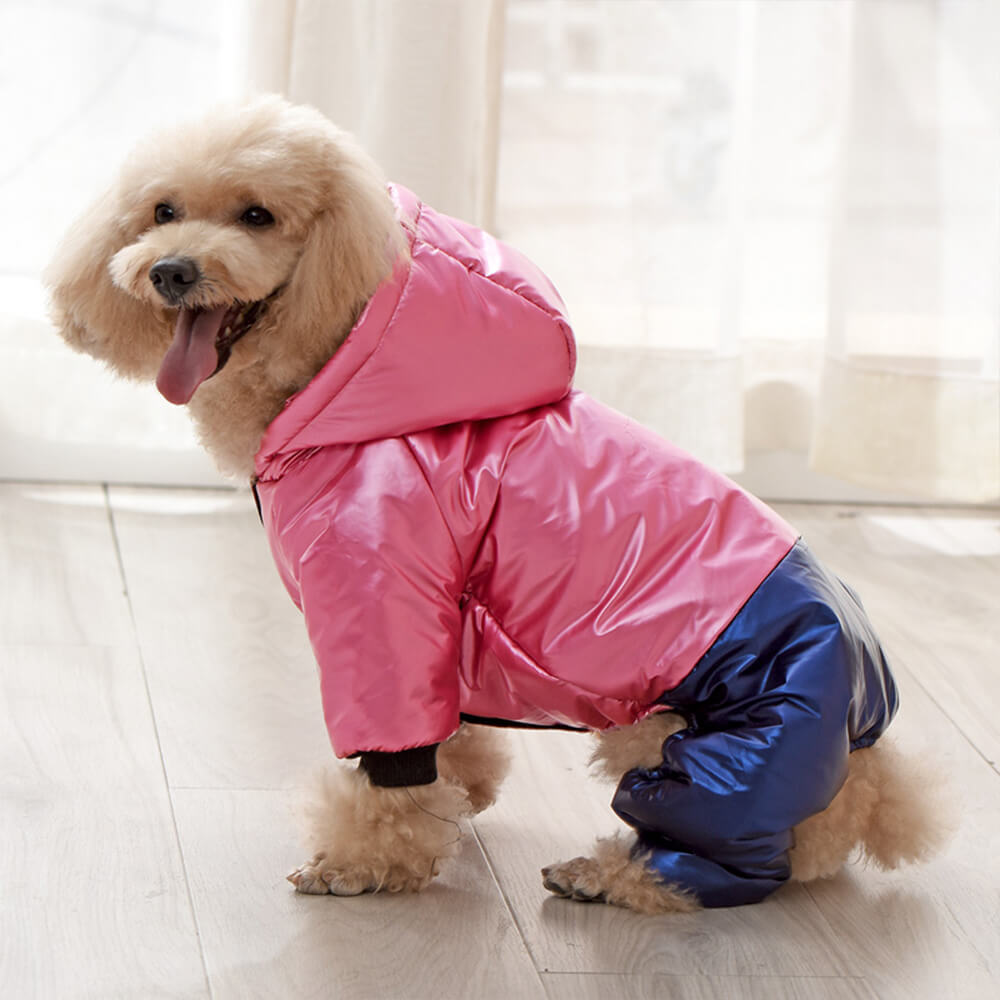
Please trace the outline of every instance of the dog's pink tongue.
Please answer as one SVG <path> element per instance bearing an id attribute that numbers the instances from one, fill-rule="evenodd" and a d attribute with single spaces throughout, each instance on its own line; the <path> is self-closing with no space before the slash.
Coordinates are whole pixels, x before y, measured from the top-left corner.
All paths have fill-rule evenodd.
<path id="1" fill-rule="evenodd" d="M 200 384 L 213 374 L 218 364 L 215 342 L 228 308 L 221 306 L 214 309 L 203 311 L 184 309 L 179 310 L 172 342 L 161 364 L 156 381 L 157 388 L 168 401 L 178 405 L 188 403 Z"/>

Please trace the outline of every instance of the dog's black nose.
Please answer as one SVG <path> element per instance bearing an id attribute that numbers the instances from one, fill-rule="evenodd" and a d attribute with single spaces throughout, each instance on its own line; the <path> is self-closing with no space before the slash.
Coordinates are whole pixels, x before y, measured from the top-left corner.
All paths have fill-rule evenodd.
<path id="1" fill-rule="evenodd" d="M 201 277 L 201 273 L 195 261 L 189 258 L 177 257 L 167 257 L 160 260 L 150 268 L 149 277 L 157 292 L 170 303 L 176 305 L 197 284 Z"/>

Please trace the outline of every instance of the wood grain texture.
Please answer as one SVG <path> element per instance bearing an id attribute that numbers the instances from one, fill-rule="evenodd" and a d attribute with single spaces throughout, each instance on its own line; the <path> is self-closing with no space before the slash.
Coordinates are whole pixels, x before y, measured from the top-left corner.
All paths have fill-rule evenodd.
<path id="1" fill-rule="evenodd" d="M 45 485 L 0 483 L 0 595 L 0 642 L 23 644 L 83 643 L 101 645 L 132 643 L 134 639 L 108 518 L 104 492 L 99 486 L 63 487 Z"/>
<path id="2" fill-rule="evenodd" d="M 101 487 L 67 488 L 0 485 L 0 554 L 3 558 L 0 646 L 0 995 L 22 997 L 400 997 L 616 997 L 993 1000 L 1000 984 L 1000 777 L 995 767 L 1000 740 L 1000 617 L 996 612 L 1000 566 L 994 514 L 795 505 L 781 510 L 804 531 L 814 551 L 861 592 L 896 666 L 903 699 L 895 736 L 944 774 L 960 825 L 947 851 L 928 865 L 885 874 L 854 866 L 827 882 L 786 888 L 758 906 L 655 918 L 553 898 L 541 887 L 540 867 L 588 851 L 595 837 L 623 829 L 609 809 L 612 788 L 587 774 L 588 738 L 566 733 L 515 733 L 515 769 L 498 805 L 470 823 L 459 862 L 419 897 L 300 898 L 283 879 L 302 860 L 289 788 L 330 754 L 322 722 L 314 667 L 301 618 L 280 585 L 249 497 L 228 491 L 112 490 L 114 529 Z"/>
<path id="3" fill-rule="evenodd" d="M 925 760 L 930 790 L 953 817 L 956 830 L 944 853 L 927 864 L 887 873 L 854 867 L 835 879 L 809 886 L 808 891 L 836 936 L 849 950 L 881 998 L 933 997 L 954 998 L 996 996 L 1000 978 L 1000 777 L 985 756 L 993 735 L 979 721 L 995 722 L 1000 703 L 1000 630 L 985 608 L 997 595 L 984 587 L 986 573 L 1000 578 L 1000 560 L 987 543 L 974 550 L 961 542 L 996 526 L 989 515 L 960 519 L 974 530 L 948 531 L 953 516 L 925 512 L 918 518 L 904 512 L 809 507 L 782 512 L 805 531 L 817 553 L 859 590 L 886 645 L 900 685 L 901 708 L 890 732 L 897 743 Z M 974 652 L 975 665 L 956 657 L 952 638 L 962 631 Z M 976 677 L 975 698 L 957 688 Z"/>
<path id="4" fill-rule="evenodd" d="M 877 995 L 866 981 L 860 978 L 841 978 L 750 976 L 673 976 L 669 975 L 555 974 L 545 973 L 542 977 L 549 1000 L 684 1000 L 878 1000 Z"/>
<path id="5" fill-rule="evenodd" d="M 207 992 L 199 945 L 144 692 L 133 659 L 116 650 L 64 646 L 3 647 L 2 704 L 8 723 L 0 731 L 0 843 L 2 847 L 0 910 L 0 996 L 21 998 L 122 997 L 203 997 Z"/>
<path id="6" fill-rule="evenodd" d="M 911 510 L 895 508 L 851 508 L 815 505 L 783 505 L 779 510 L 800 530 L 815 553 L 858 591 L 885 640 L 902 647 L 900 659 L 987 760 L 1000 763 L 1000 690 L 997 683 L 1000 640 L 1000 516 L 987 512 L 963 514 L 930 510 L 916 514 Z"/>
<path id="7" fill-rule="evenodd" d="M 584 735 L 559 733 L 514 733 L 516 751 L 513 771 L 497 805 L 473 821 L 501 886 L 515 914 L 541 971 L 551 972 L 750 976 L 756 969 L 787 976 L 834 976 L 850 974 L 850 958 L 828 931 L 818 909 L 801 886 L 790 886 L 758 906 L 735 909 L 702 910 L 694 914 L 648 917 L 605 905 L 576 903 L 551 896 L 542 888 L 540 870 L 546 864 L 588 853 L 595 837 L 626 830 L 609 809 L 613 786 L 593 780 L 585 770 L 590 740 Z"/>
<path id="8" fill-rule="evenodd" d="M 297 895 L 282 875 L 301 862 L 289 795 L 279 792 L 181 790 L 174 794 L 215 1000 L 276 997 L 313 998 L 339 997 L 414 1000 L 448 997 L 543 998 L 545 994 L 524 943 L 488 871 L 474 837 L 465 834 L 461 855 L 429 889 L 417 895 L 376 895 L 348 898 Z"/>
<path id="9" fill-rule="evenodd" d="M 124 997 L 207 997 L 207 984 L 139 657 L 131 627 L 102 489 L 0 485 L 0 546 L 4 558 L 0 643 L 0 940 L 0 996 L 21 998 Z"/>
<path id="10" fill-rule="evenodd" d="M 932 996 L 943 998 L 990 997 L 1000 982 L 1000 874 L 996 860 L 1000 851 L 1000 779 L 939 712 L 919 686 L 900 677 L 904 709 L 894 727 L 896 743 L 926 757 L 929 789 L 953 815 L 956 830 L 945 850 L 928 863 L 887 873 L 855 865 L 834 879 L 809 885 L 808 891 L 835 936 L 850 952 L 855 968 L 862 969 L 881 998 Z"/>

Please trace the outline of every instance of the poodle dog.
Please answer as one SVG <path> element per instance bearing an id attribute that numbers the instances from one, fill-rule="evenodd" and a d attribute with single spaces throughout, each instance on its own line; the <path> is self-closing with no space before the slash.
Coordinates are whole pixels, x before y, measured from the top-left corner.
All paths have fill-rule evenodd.
<path id="1" fill-rule="evenodd" d="M 760 503 L 654 435 L 571 388 L 574 346 L 561 301 L 543 274 L 515 250 L 389 184 L 355 143 L 316 112 L 269 96 L 153 139 L 134 151 L 113 187 L 71 227 L 46 274 L 54 320 L 67 343 L 188 407 L 202 441 L 222 469 L 252 484 L 282 580 L 303 612 L 320 669 L 323 709 L 336 756 L 361 760 L 329 771 L 311 801 L 310 861 L 288 876 L 299 892 L 342 895 L 421 890 L 457 850 L 461 818 L 493 803 L 509 762 L 495 723 L 571 728 L 596 733 L 595 765 L 617 784 L 613 807 L 633 832 L 598 844 L 593 855 L 544 868 L 544 887 L 560 896 L 656 913 L 758 901 L 787 881 L 828 877 L 857 849 L 884 868 L 924 857 L 939 839 L 923 776 L 880 739 L 896 708 L 896 686 L 855 594 L 822 569 L 790 528 Z"/>

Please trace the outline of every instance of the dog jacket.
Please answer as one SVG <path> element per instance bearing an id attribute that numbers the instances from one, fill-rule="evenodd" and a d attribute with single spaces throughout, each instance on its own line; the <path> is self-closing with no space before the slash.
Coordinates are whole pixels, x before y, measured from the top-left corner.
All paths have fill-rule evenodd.
<path id="1" fill-rule="evenodd" d="M 719 654 L 764 582 L 796 577 L 802 607 L 839 608 L 816 616 L 751 613 L 755 635 L 771 627 L 773 648 L 799 643 L 820 650 L 836 644 L 826 633 L 852 614 L 850 598 L 816 569 L 791 527 L 757 500 L 640 425 L 570 388 L 576 352 L 562 302 L 548 279 L 523 255 L 472 226 L 438 214 L 402 187 L 390 188 L 411 252 L 379 287 L 339 351 L 268 427 L 255 463 L 262 517 L 282 580 L 303 614 L 319 668 L 324 714 L 334 751 L 343 758 L 360 754 L 373 782 L 414 785 L 435 779 L 434 747 L 454 733 L 462 719 L 597 730 L 631 724 L 670 706 L 688 714 L 693 728 L 667 744 L 692 750 L 665 763 L 665 773 L 629 772 L 614 806 L 638 831 L 664 879 L 693 889 L 707 906 L 758 899 L 786 879 L 789 826 L 828 803 L 844 778 L 847 751 L 874 739 L 895 707 L 880 655 L 838 655 L 835 683 L 824 676 L 831 658 L 818 653 L 808 671 L 774 670 L 745 646 Z M 822 774 L 799 796 L 805 808 L 756 806 L 735 788 L 754 784 L 729 766 L 743 758 L 756 774 L 786 720 L 779 706 L 754 716 L 747 685 L 763 700 L 798 707 L 806 696 L 776 675 L 807 676 L 819 699 L 805 714 L 823 716 Z M 757 811 L 731 828 L 753 857 L 730 853 L 726 814 L 692 794 L 692 816 L 663 789 L 668 778 L 676 792 L 716 785 L 726 773 L 732 780 L 729 809 Z M 699 758 L 696 738 L 707 728 L 725 730 L 733 699 L 741 747 L 715 742 Z M 764 782 L 781 800 L 809 768 L 805 761 L 770 774 Z M 743 730 L 762 721 L 769 735 L 760 746 Z M 685 817 L 671 836 L 659 814 L 679 812 Z M 788 741 L 789 753 L 801 757 L 810 742 L 807 736 Z"/>

